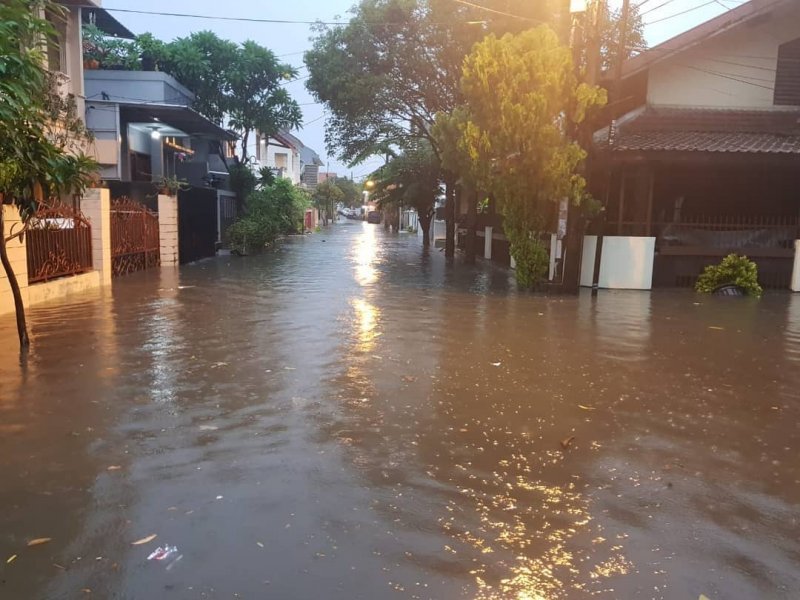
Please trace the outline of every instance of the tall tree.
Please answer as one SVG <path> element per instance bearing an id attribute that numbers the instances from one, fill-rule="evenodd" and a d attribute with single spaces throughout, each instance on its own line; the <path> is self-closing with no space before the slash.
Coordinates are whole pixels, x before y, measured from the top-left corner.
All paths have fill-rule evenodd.
<path id="1" fill-rule="evenodd" d="M 605 91 L 579 82 L 575 73 L 571 52 L 560 44 L 557 35 L 546 25 L 517 35 L 491 36 L 476 46 L 465 62 L 462 86 L 469 114 L 456 125 L 461 133 L 457 146 L 464 160 L 474 165 L 472 178 L 495 195 L 505 219 L 505 232 L 511 244 L 511 251 L 517 263 L 517 280 L 524 288 L 533 285 L 544 273 L 548 256 L 538 236 L 548 230 L 555 203 L 564 197 L 577 204 L 588 202 L 584 181 L 577 169 L 587 154 L 578 144 L 567 137 L 566 133 L 585 119 L 588 110 L 605 103 Z"/>
<path id="2" fill-rule="evenodd" d="M 337 185 L 335 181 L 331 180 L 327 180 L 317 185 L 312 195 L 312 198 L 317 208 L 324 211 L 324 223 L 327 227 L 329 218 L 334 214 L 336 204 L 343 201 L 345 197 L 344 193 Z"/>
<path id="3" fill-rule="evenodd" d="M 441 165 L 430 144 L 425 141 L 420 141 L 393 159 L 371 176 L 374 186 L 372 196 L 382 209 L 393 207 L 406 206 L 416 210 L 424 239 L 423 243 L 426 247 L 430 245 L 430 227 L 434 213 L 436 201 L 441 193 Z"/>
<path id="4" fill-rule="evenodd" d="M 40 201 L 64 193 L 82 193 L 95 172 L 96 164 L 81 151 L 89 136 L 76 111 L 74 99 L 60 94 L 56 78 L 44 69 L 43 40 L 55 34 L 46 20 L 39 17 L 45 10 L 57 12 L 62 9 L 46 0 L 5 0 L 0 6 L 0 101 L 0 194 L 3 204 L 13 204 L 19 210 L 23 223 L 28 223 Z M 0 258 L 14 296 L 20 346 L 25 349 L 29 344 L 24 308 L 18 281 L 8 258 L 2 206 L 0 206 Z M 12 238 L 24 234 L 24 230 L 13 233 Z"/>

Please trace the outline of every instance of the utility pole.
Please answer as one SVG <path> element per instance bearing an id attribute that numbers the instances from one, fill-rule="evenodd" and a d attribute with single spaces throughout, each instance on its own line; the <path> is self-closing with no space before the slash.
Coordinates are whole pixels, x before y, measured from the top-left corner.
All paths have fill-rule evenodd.
<path id="1" fill-rule="evenodd" d="M 622 79 L 624 62 L 627 54 L 628 23 L 630 15 L 630 0 L 623 0 L 620 24 L 620 30 L 614 72 L 614 81 L 612 102 L 618 102 L 622 97 Z M 604 230 L 606 222 L 606 215 L 604 210 L 600 219 L 600 229 L 597 236 L 592 284 L 592 296 L 597 296 L 599 291 L 599 278 L 602 261 L 602 257 L 604 238 Z M 609 127 L 608 131 L 609 149 L 611 144 L 614 122 L 613 115 L 609 115 Z M 611 177 L 607 185 L 611 185 Z"/>
<path id="2" fill-rule="evenodd" d="M 562 289 L 565 293 L 574 294 L 579 293 L 584 229 L 583 208 L 570 201 L 568 205 L 566 253 L 563 269 Z M 586 74 L 585 83 L 592 86 L 597 85 L 601 64 L 601 31 L 602 19 L 605 14 L 605 0 L 594 0 L 587 7 L 584 23 L 584 34 L 581 40 L 573 42 L 574 56 L 581 57 L 579 43 L 585 43 L 586 53 Z M 592 142 L 590 123 L 586 122 L 573 133 L 582 147 L 588 150 Z M 588 176 L 588 157 L 583 168 L 583 174 Z M 564 10 L 569 10 L 570 2 L 564 1 Z"/>

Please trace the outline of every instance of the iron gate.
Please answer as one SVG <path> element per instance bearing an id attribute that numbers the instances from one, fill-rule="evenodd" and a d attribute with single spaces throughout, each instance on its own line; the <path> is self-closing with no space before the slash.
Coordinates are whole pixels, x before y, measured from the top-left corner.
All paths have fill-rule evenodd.
<path id="1" fill-rule="evenodd" d="M 158 215 L 139 203 L 124 197 L 112 202 L 111 213 L 112 272 L 115 277 L 160 266 L 160 240 Z"/>

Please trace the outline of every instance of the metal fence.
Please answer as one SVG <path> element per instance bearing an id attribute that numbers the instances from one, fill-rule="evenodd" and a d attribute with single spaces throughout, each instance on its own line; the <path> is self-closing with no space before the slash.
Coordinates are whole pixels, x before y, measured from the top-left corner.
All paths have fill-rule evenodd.
<path id="1" fill-rule="evenodd" d="M 93 267 L 91 225 L 78 209 L 58 201 L 40 205 L 28 222 L 24 233 L 27 247 L 28 282 L 34 284 L 90 271 Z"/>
<path id="2" fill-rule="evenodd" d="M 150 210 L 145 206 L 128 198 L 119 198 L 112 203 L 111 211 L 112 274 L 116 277 L 139 271 L 160 266 L 160 241 L 158 215 Z"/>

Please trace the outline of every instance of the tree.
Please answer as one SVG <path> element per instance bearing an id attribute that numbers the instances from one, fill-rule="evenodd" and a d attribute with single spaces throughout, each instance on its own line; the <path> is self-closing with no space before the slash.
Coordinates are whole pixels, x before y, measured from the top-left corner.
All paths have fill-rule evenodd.
<path id="1" fill-rule="evenodd" d="M 391 207 L 407 206 L 415 209 L 418 215 L 420 226 L 423 232 L 423 245 L 427 248 L 430 244 L 430 227 L 435 210 L 435 203 L 441 192 L 441 178 L 442 167 L 430 144 L 425 141 L 421 141 L 393 159 L 383 167 L 371 175 L 371 179 L 374 183 L 372 195 L 382 210 Z"/>
<path id="2" fill-rule="evenodd" d="M 59 12 L 60 8 L 46 0 L 7 0 L 0 4 L 0 77 L 0 192 L 4 204 L 12 202 L 19 210 L 23 223 L 27 224 L 35 212 L 36 206 L 47 198 L 68 193 L 82 194 L 95 172 L 97 165 L 82 152 L 82 143 L 89 137 L 77 114 L 74 99 L 59 94 L 56 77 L 44 70 L 45 58 L 42 51 L 42 41 L 55 34 L 46 20 L 39 17 L 45 10 Z M 20 346 L 24 349 L 29 345 L 25 315 L 19 284 L 8 259 L 3 214 L 0 209 L 0 258 L 14 296 Z M 12 234 L 11 238 L 24 235 L 23 230 Z"/>
<path id="3" fill-rule="evenodd" d="M 333 180 L 327 180 L 318 184 L 313 193 L 312 197 L 316 207 L 324 212 L 324 223 L 327 227 L 329 218 L 334 214 L 335 207 L 337 203 L 342 202 L 345 197 L 344 193 Z"/>
<path id="4" fill-rule="evenodd" d="M 336 178 L 335 183 L 343 193 L 342 203 L 346 206 L 351 208 L 359 206 L 360 207 L 362 203 L 362 186 L 356 184 L 353 180 L 346 178 Z"/>
<path id="5" fill-rule="evenodd" d="M 557 35 L 547 25 L 515 35 L 507 34 L 500 39 L 492 35 L 477 45 L 465 61 L 462 88 L 468 107 L 466 116 L 455 125 L 461 134 L 456 146 L 463 160 L 472 164 L 471 177 L 496 197 L 505 219 L 505 232 L 511 244 L 511 251 L 517 263 L 517 280 L 524 288 L 535 284 L 545 272 L 548 257 L 539 237 L 547 228 L 556 203 L 564 197 L 577 204 L 588 202 L 584 178 L 577 173 L 587 153 L 565 134 L 585 119 L 588 110 L 605 103 L 605 92 L 598 88 L 579 83 L 575 73 L 570 50 L 560 45 Z"/>

